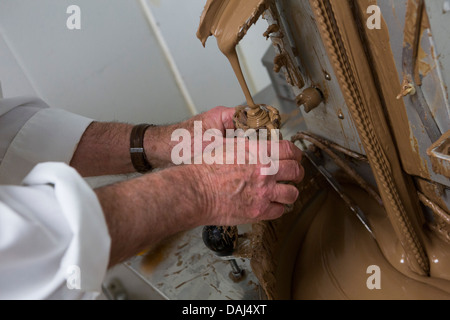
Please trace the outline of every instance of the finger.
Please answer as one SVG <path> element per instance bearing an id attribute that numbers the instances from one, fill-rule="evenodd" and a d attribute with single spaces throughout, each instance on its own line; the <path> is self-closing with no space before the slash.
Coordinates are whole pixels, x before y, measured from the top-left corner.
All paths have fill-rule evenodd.
<path id="1" fill-rule="evenodd" d="M 296 145 L 289 141 L 283 140 L 278 142 L 269 140 L 266 142 L 262 142 L 262 140 L 248 139 L 244 136 L 238 136 L 234 141 L 240 140 L 245 142 L 246 153 L 247 152 L 251 151 L 258 155 L 260 160 L 264 159 L 265 160 L 277 161 L 280 160 L 296 160 L 297 162 L 301 162 L 303 157 L 303 153 Z"/>
<path id="2" fill-rule="evenodd" d="M 221 118 L 224 129 L 235 129 L 235 125 L 233 120 L 236 110 L 235 108 L 228 108 L 224 107 L 220 109 L 222 110 Z"/>
<path id="3" fill-rule="evenodd" d="M 285 209 L 284 205 L 277 203 L 271 203 L 261 218 L 261 220 L 265 221 L 269 221 L 277 219 L 284 215 Z"/>
<path id="4" fill-rule="evenodd" d="M 279 166 L 278 171 L 275 175 L 275 177 L 276 181 L 293 182 L 298 183 L 302 181 L 304 177 L 305 173 L 303 166 L 298 162 L 295 160 L 285 160 L 279 162 Z"/>
<path id="5" fill-rule="evenodd" d="M 303 155 L 302 151 L 294 144 L 292 142 L 285 140 L 283 140 L 279 142 L 279 160 L 296 160 L 297 162 L 301 162 Z M 275 152 L 271 150 L 271 155 L 273 159 L 273 153 Z"/>
<path id="6" fill-rule="evenodd" d="M 299 195 L 299 190 L 295 187 L 291 185 L 285 184 L 278 184 L 272 189 L 273 195 L 272 193 L 271 201 L 274 202 L 281 204 L 294 204 L 297 199 Z"/>
<path id="7" fill-rule="evenodd" d="M 299 162 L 301 162 L 303 155 L 302 151 L 294 144 L 291 142 L 286 140 L 282 140 L 277 142 L 268 140 L 266 145 L 264 145 L 265 150 L 267 155 L 273 160 L 296 160 Z M 260 148 L 262 147 L 260 144 Z"/>

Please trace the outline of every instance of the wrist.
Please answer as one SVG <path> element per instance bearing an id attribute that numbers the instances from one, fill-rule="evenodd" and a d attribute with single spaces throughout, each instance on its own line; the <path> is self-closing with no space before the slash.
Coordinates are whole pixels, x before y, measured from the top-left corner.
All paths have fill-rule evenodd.
<path id="1" fill-rule="evenodd" d="M 130 151 L 131 161 L 134 168 L 136 172 L 142 173 L 146 173 L 152 171 L 153 167 L 148 160 L 146 154 L 144 146 L 144 141 L 145 133 L 149 128 L 154 126 L 149 124 L 141 124 L 133 127 L 131 132 L 130 139 Z"/>
<path id="2" fill-rule="evenodd" d="M 177 216 L 180 223 L 180 227 L 190 229 L 206 224 L 209 218 L 207 214 L 210 202 L 209 195 L 212 192 L 207 188 L 208 182 L 201 170 L 201 166 L 191 165 L 176 166 L 158 172 L 153 175 L 158 175 L 161 182 L 161 186 L 167 202 L 166 206 L 172 208 L 173 214 Z"/>
<path id="3" fill-rule="evenodd" d="M 144 136 L 144 148 L 147 160 L 151 166 L 155 169 L 167 168 L 173 165 L 171 159 L 171 151 L 172 147 L 170 126 L 152 126 L 147 129 Z"/>
<path id="4" fill-rule="evenodd" d="M 186 166 L 181 166 L 185 172 L 186 176 L 182 183 L 188 183 L 187 189 L 195 190 L 194 199 L 196 202 L 196 210 L 199 221 L 199 225 L 204 225 L 211 224 L 216 218 L 212 215 L 219 211 L 217 207 L 217 201 L 215 201 L 215 195 L 221 190 L 216 190 L 216 186 L 211 179 L 214 175 L 212 171 L 216 170 L 212 166 L 204 165 L 188 165 Z"/>
<path id="5" fill-rule="evenodd" d="M 198 179 L 201 176 L 193 166 L 181 166 L 170 168 L 119 183 L 96 189 L 97 196 L 101 204 L 112 240 L 111 253 L 111 266 L 141 252 L 149 247 L 158 243 L 165 238 L 179 232 L 190 230 L 205 224 L 209 220 L 205 213 L 205 189 Z"/>

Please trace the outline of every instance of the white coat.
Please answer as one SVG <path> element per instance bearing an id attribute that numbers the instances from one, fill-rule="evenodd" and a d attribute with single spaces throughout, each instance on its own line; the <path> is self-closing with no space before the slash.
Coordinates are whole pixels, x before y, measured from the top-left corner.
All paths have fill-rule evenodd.
<path id="1" fill-rule="evenodd" d="M 79 141 L 82 135 L 92 120 L 59 109 L 49 108 L 42 100 L 29 98 L 0 99 L 0 299 L 93 299 L 101 292 L 101 285 L 107 269 L 111 241 L 100 204 L 93 190 L 74 169 L 68 166 Z"/>

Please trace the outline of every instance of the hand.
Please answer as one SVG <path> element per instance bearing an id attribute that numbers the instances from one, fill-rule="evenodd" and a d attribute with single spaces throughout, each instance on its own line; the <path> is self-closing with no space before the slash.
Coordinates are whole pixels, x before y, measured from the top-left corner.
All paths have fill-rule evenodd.
<path id="1" fill-rule="evenodd" d="M 97 196 L 101 204 L 112 240 L 110 266 L 115 265 L 157 243 L 163 239 L 178 232 L 189 230 L 202 225 L 237 225 L 257 222 L 263 220 L 274 220 L 284 213 L 284 204 L 294 203 L 299 193 L 296 187 L 283 182 L 299 182 L 303 179 L 304 171 L 300 163 L 303 153 L 289 141 L 279 141 L 279 149 L 278 172 L 271 176 L 261 174 L 261 168 L 268 166 L 261 163 L 253 165 L 231 165 L 209 164 L 177 166 L 108 186 L 96 189 Z M 246 159 L 251 157 L 252 147 L 246 150 Z"/>
<path id="2" fill-rule="evenodd" d="M 219 131 L 224 138 L 227 129 L 234 129 L 233 117 L 235 112 L 235 108 L 217 107 L 198 115 L 178 124 L 156 127 L 151 128 L 147 130 L 144 140 L 145 148 L 147 157 L 154 168 L 165 168 L 173 166 L 171 155 L 172 148 L 180 142 L 175 141 L 171 141 L 172 133 L 178 129 L 185 129 L 191 134 L 192 158 L 194 158 L 194 124 L 197 120 L 202 122 L 202 134 L 209 129 L 214 129 Z M 209 144 L 205 143 L 202 148 L 202 151 Z"/>
<path id="3" fill-rule="evenodd" d="M 302 152 L 293 143 L 286 141 L 280 141 L 279 148 L 278 172 L 274 175 L 263 175 L 260 170 L 266 166 L 261 164 L 251 165 L 222 165 L 218 164 L 210 165 L 193 165 L 188 167 L 192 172 L 192 178 L 200 184 L 199 188 L 203 198 L 202 214 L 206 219 L 204 223 L 210 225 L 221 225 L 228 226 L 252 223 L 265 220 L 275 220 L 284 214 L 284 205 L 293 204 L 297 199 L 300 193 L 296 187 L 285 183 L 289 182 L 300 183 L 304 177 L 304 170 L 300 163 L 302 158 Z"/>
<path id="4" fill-rule="evenodd" d="M 234 108 L 230 108 L 219 106 L 198 116 L 193 118 L 193 121 L 202 121 L 204 131 L 211 129 L 216 129 L 222 132 L 222 136 L 225 136 L 226 130 L 229 129 L 236 129 L 234 124 L 233 119 L 236 109 Z"/>
<path id="5" fill-rule="evenodd" d="M 131 162 L 130 153 L 130 135 L 134 125 L 123 123 L 111 123 L 93 122 L 85 131 L 75 151 L 70 163 L 82 176 L 87 177 L 134 173 L 135 170 Z M 144 147 L 148 159 L 153 168 L 166 168 L 172 166 L 171 153 L 172 149 L 179 142 L 171 142 L 172 133 L 177 129 L 186 129 L 194 140 L 194 121 L 202 121 L 203 132 L 209 129 L 215 129 L 223 135 L 226 129 L 233 129 L 233 122 L 234 108 L 217 107 L 209 111 L 178 124 L 173 125 L 152 127 L 147 130 L 144 139 Z"/>

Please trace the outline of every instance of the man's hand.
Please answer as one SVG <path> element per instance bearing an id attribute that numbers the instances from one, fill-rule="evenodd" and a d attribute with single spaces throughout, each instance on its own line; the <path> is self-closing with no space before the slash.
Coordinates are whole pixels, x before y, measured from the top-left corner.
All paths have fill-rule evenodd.
<path id="1" fill-rule="evenodd" d="M 204 130 L 213 129 L 217 129 L 221 131 L 224 137 L 227 129 L 234 129 L 235 127 L 233 120 L 236 108 L 217 107 L 213 109 L 198 116 L 199 120 L 193 120 L 196 121 L 202 121 L 204 125 Z"/>
<path id="2" fill-rule="evenodd" d="M 300 163 L 302 155 L 300 150 L 289 141 L 280 141 L 279 172 L 274 176 L 265 176 L 261 174 L 262 164 L 250 165 L 231 165 L 209 164 L 176 166 L 134 179 L 98 189 L 96 191 L 105 215 L 112 241 L 111 249 L 110 266 L 122 262 L 164 239 L 178 232 L 185 231 L 204 225 L 238 225 L 276 219 L 284 213 L 284 205 L 294 203 L 299 195 L 297 188 L 284 182 L 299 182 L 303 179 L 304 171 Z"/>
<path id="3" fill-rule="evenodd" d="M 278 171 L 273 175 L 264 175 L 261 169 L 272 165 L 259 162 L 250 165 L 248 160 L 254 156 L 252 145 L 258 141 L 249 141 L 245 150 L 245 164 L 210 164 L 173 166 L 171 156 L 173 147 L 180 142 L 170 140 L 175 129 L 187 129 L 194 140 L 194 121 L 202 121 L 202 130 L 215 129 L 224 136 L 227 129 L 234 129 L 233 117 L 235 108 L 218 107 L 182 123 L 174 125 L 149 128 L 143 141 L 147 156 L 153 167 L 166 169 L 134 179 L 95 190 L 105 215 L 112 241 L 110 266 L 129 258 L 175 233 L 192 229 L 204 225 L 237 225 L 278 218 L 284 213 L 284 205 L 294 203 L 298 196 L 298 190 L 288 182 L 299 182 L 303 179 L 304 171 L 300 163 L 302 155 L 301 151 L 289 141 L 267 142 L 268 151 L 273 153 L 274 145 L 279 151 L 279 157 L 275 159 Z M 129 173 L 134 172 L 129 153 L 129 142 L 132 125 L 115 123 L 93 123 L 86 131 L 79 144 L 71 163 L 83 176 L 94 176 Z M 229 139 L 223 139 L 224 147 L 226 143 Z M 203 144 L 202 152 L 208 144 Z M 237 139 L 231 139 L 235 144 Z M 257 159 L 261 160 L 258 153 Z"/>
<path id="4" fill-rule="evenodd" d="M 130 153 L 130 136 L 133 125 L 121 123 L 108 123 L 94 122 L 87 128 L 80 141 L 72 159 L 70 165 L 76 169 L 82 176 L 86 177 L 108 175 L 126 174 L 135 172 L 131 162 Z M 144 139 L 144 147 L 148 160 L 155 169 L 167 168 L 173 165 L 171 158 L 171 150 L 178 142 L 171 141 L 172 133 L 177 129 L 187 129 L 191 134 L 192 139 L 194 139 L 194 121 L 202 121 L 203 127 L 203 131 L 210 129 L 218 129 L 223 135 L 226 129 L 234 129 L 233 118 L 235 108 L 217 107 L 209 111 L 196 116 L 186 121 L 176 124 L 149 128 L 146 132 Z"/>
<path id="5" fill-rule="evenodd" d="M 300 183 L 304 177 L 304 170 L 301 165 L 302 153 L 295 145 L 287 141 L 280 141 L 278 145 L 279 149 L 279 157 L 277 165 L 278 169 L 275 175 L 263 175 L 261 169 L 268 166 L 260 163 L 253 165 L 224 164 L 204 165 L 196 165 L 190 166 L 194 173 L 194 178 L 199 181 L 204 201 L 203 212 L 206 219 L 205 224 L 230 226 L 257 222 L 257 221 L 278 219 L 284 212 L 284 205 L 294 204 L 300 194 L 296 187 L 286 182 Z"/>
<path id="6" fill-rule="evenodd" d="M 198 115 L 186 121 L 177 124 L 165 126 L 155 127 L 148 129 L 145 136 L 144 143 L 147 158 L 154 168 L 166 168 L 172 166 L 171 151 L 179 142 L 177 141 L 172 141 L 172 133 L 179 129 L 185 129 L 190 133 L 191 141 L 192 159 L 196 156 L 194 153 L 194 123 L 198 121 L 202 122 L 202 135 L 206 130 L 214 129 L 221 133 L 221 137 L 225 137 L 226 129 L 234 129 L 233 117 L 235 112 L 235 108 L 217 107 Z M 208 143 L 204 143 L 202 149 L 204 149 Z"/>

